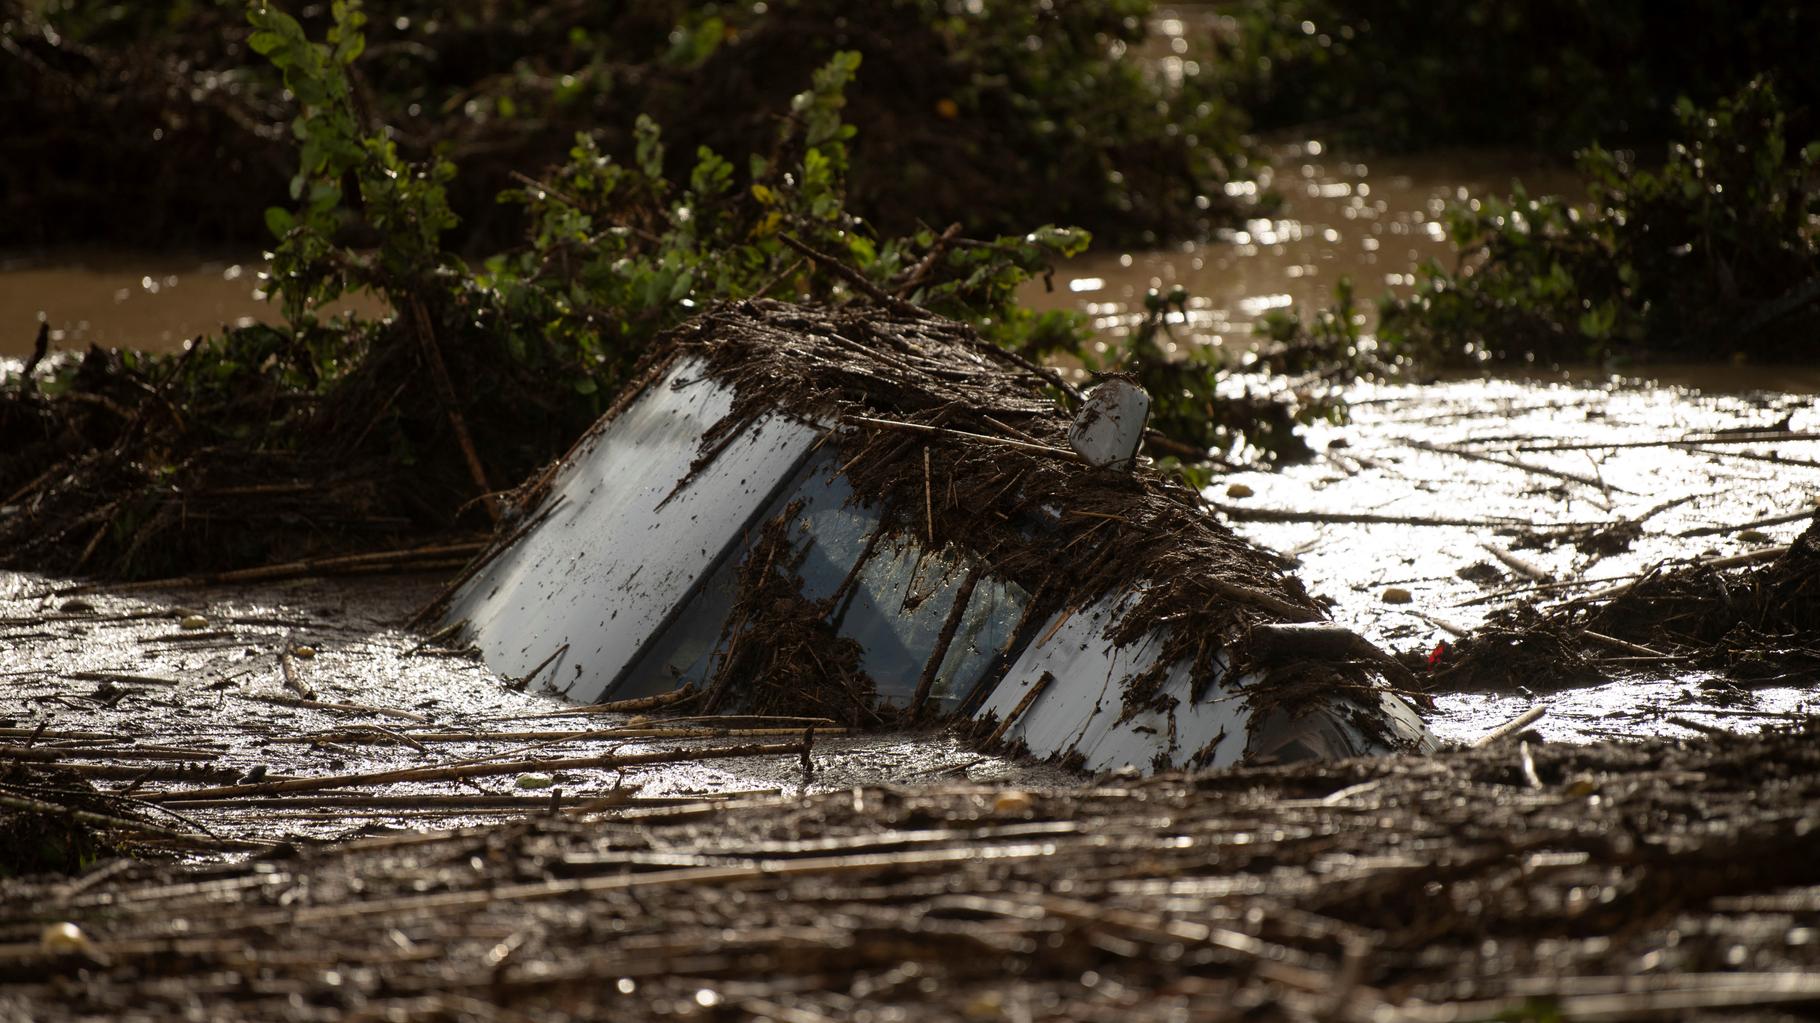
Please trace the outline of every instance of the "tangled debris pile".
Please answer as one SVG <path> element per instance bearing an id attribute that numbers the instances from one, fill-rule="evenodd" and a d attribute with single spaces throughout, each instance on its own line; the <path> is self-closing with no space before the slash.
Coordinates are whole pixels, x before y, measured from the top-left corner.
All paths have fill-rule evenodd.
<path id="1" fill-rule="evenodd" d="M 1522 604 L 1496 614 L 1492 622 L 1435 659 L 1434 687 L 1452 689 L 1509 688 L 1519 683 L 1537 689 L 1578 685 L 1605 677 L 1589 655 L 1593 648 L 1619 650 L 1663 662 L 1678 662 L 1722 673 L 1741 685 L 1810 685 L 1820 678 L 1820 650 L 1813 638 L 1820 633 L 1820 519 L 1820 515 L 1790 546 L 1765 549 L 1775 559 L 1763 564 L 1727 567 L 1706 563 L 1659 566 L 1643 576 L 1566 602 L 1544 613 Z"/>
<path id="2" fill-rule="evenodd" d="M 730 647 L 701 703 L 702 712 L 715 715 L 732 702 L 754 715 L 823 718 L 854 727 L 879 723 L 875 685 L 862 668 L 863 648 L 852 638 L 838 635 L 832 622 L 842 593 L 818 601 L 804 597 L 800 569 L 808 551 L 794 546 L 789 535 L 789 523 L 801 510 L 799 501 L 759 527 L 759 537 L 738 567 L 738 596 L 731 610 L 728 633 L 721 638 Z M 744 691 L 734 695 L 729 688 L 735 678 L 744 681 Z M 764 623 L 747 633 L 745 623 Z"/>
<path id="3" fill-rule="evenodd" d="M 1608 604 L 1583 612 L 1586 628 L 1666 650 L 1692 649 L 1702 666 L 1724 670 L 1736 680 L 1811 684 L 1820 677 L 1820 651 L 1813 644 L 1820 631 L 1820 516 L 1770 564 L 1730 571 L 1702 566 L 1655 572 L 1610 597 Z"/>
<path id="4" fill-rule="evenodd" d="M 80 873 L 99 859 L 126 851 L 126 845 L 113 839 L 124 829 L 128 834 L 148 830 L 135 811 L 121 809 L 79 775 L 34 758 L 30 749 L 14 746 L 5 750 L 7 761 L 0 769 L 0 875 L 51 873 Z"/>
<path id="5" fill-rule="evenodd" d="M 37 878 L 0 883 L 0 1012 L 54 1022 L 130 1012 L 137 1018 L 577 1018 L 812 1019 L 1223 1018 L 1352 1020 L 1770 1018 L 1820 1002 L 1811 916 L 1820 910 L 1820 737 L 1812 727 L 1701 742 L 1541 747 L 1528 754 L 1533 782 L 1509 748 L 1164 777 L 1075 791 L 1028 792 L 961 784 L 917 790 L 870 786 L 800 798 L 759 797 L 626 811 L 609 820 L 548 816 L 460 831 L 385 834 L 335 846 L 204 866 L 112 864 L 74 883 Z M 71 922 L 88 938 L 86 949 L 46 953 L 40 932 Z"/>
<path id="6" fill-rule="evenodd" d="M 1413 651 L 1404 654 L 1406 662 L 1425 662 L 1430 671 L 1430 686 L 1437 691 L 1491 691 L 1504 692 L 1568 687 L 1602 682 L 1606 677 L 1600 666 L 1588 657 L 1582 637 L 1569 626 L 1541 613 L 1529 604 L 1518 604 L 1493 613 L 1484 625 L 1454 643 L 1444 643 L 1429 652 Z"/>
<path id="7" fill-rule="evenodd" d="M 431 371 L 417 328 L 396 318 L 390 323 L 285 331 L 259 325 L 199 341 L 184 353 L 157 358 L 91 347 L 72 369 L 41 380 L 27 371 L 0 388 L 0 561 L 10 567 L 140 578 L 234 570 L 286 561 L 423 545 L 426 535 L 447 538 L 461 523 L 482 521 L 460 447 L 447 435 L 450 409 L 432 389 L 410 386 Z M 496 359 L 476 334 L 449 345 L 445 365 L 460 381 L 491 381 L 491 401 L 463 401 L 468 426 L 500 441 L 488 448 L 497 472 L 528 470 L 565 442 L 565 415 L 586 422 L 531 369 Z M 358 367 L 333 385 L 317 376 L 317 357 L 331 351 Z"/>

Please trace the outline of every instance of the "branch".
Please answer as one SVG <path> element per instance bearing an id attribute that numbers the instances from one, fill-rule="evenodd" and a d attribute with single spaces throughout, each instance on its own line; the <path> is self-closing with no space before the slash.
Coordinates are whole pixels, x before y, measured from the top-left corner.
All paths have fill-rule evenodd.
<path id="1" fill-rule="evenodd" d="M 876 303 L 901 315 L 919 319 L 929 318 L 930 314 L 922 308 L 884 292 L 857 270 L 834 255 L 817 250 L 799 239 L 787 233 L 780 233 L 778 237 L 787 245 L 803 255 L 822 265 Z"/>

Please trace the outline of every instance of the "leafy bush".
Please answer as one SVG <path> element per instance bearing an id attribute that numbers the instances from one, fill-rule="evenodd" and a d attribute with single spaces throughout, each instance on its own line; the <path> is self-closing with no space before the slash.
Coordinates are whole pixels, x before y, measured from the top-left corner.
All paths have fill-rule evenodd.
<path id="1" fill-rule="evenodd" d="M 1820 224 L 1820 141 L 1801 147 L 1790 140 L 1788 118 L 1771 85 L 1758 81 L 1708 111 L 1684 101 L 1676 109 L 1682 132 L 1659 168 L 1642 167 L 1631 154 L 1594 147 L 1581 154 L 1580 165 L 1591 185 L 1588 204 L 1524 195 L 1451 206 L 1447 223 L 1462 254 L 1457 270 L 1429 262 L 1412 297 L 1382 305 L 1379 337 L 1388 349 L 1443 362 L 1533 357 L 1574 360 L 1645 354 L 1697 358 L 1743 355 L 1764 361 L 1811 358 L 1813 338 L 1820 335 Z"/>
<path id="2" fill-rule="evenodd" d="M 843 120 L 846 94 L 862 62 L 856 53 L 836 53 L 796 98 L 767 156 L 750 156 L 739 168 L 706 147 L 698 148 L 686 180 L 671 181 L 662 131 L 649 116 L 637 119 L 633 161 L 614 161 L 591 135 L 578 135 L 566 161 L 499 197 L 526 210 L 527 243 L 484 260 L 476 272 L 439 244 L 453 220 L 444 191 L 457 172 L 447 159 L 410 164 L 382 134 L 360 135 L 345 70 L 359 54 L 360 7 L 354 0 L 338 0 L 327 46 L 311 44 L 296 21 L 263 5 L 255 9 L 252 44 L 284 71 L 286 86 L 307 105 L 293 129 L 303 142 L 301 170 L 291 189 L 302 205 L 297 214 L 275 207 L 266 217 L 279 239 L 273 282 L 293 323 L 312 323 L 316 309 L 357 287 L 379 292 L 404 311 L 414 302 L 457 303 L 505 347 L 499 355 L 510 364 L 555 362 L 582 393 L 609 392 L 649 338 L 710 303 L 759 295 L 827 300 L 854 290 L 841 268 L 859 273 L 878 291 L 896 290 L 930 308 L 979 323 L 989 335 L 1012 347 L 1077 346 L 1078 320 L 1037 321 L 1015 306 L 1015 288 L 1054 258 L 1079 253 L 1088 240 L 1083 231 L 1047 227 L 1020 237 L 978 241 L 924 231 L 907 238 L 881 238 L 848 209 L 844 188 L 855 129 Z M 346 202 L 342 181 L 358 182 L 359 203 Z"/>
<path id="3" fill-rule="evenodd" d="M 1229 18 L 1204 85 L 1217 86 L 1219 97 L 1247 112 L 1258 130 L 1300 125 L 1380 149 L 1408 149 L 1450 145 L 1520 145 L 1562 155 L 1596 141 L 1631 144 L 1666 139 L 1679 124 L 1672 98 L 1685 95 L 1701 106 L 1718 103 L 1761 74 L 1772 74 L 1796 109 L 1820 104 L 1820 62 L 1813 59 L 1813 40 L 1820 37 L 1820 8 L 1793 0 L 1749 4 L 1696 0 L 1670 4 L 1643 0 L 1534 0 L 1520 4 L 1490 0 L 1239 0 L 1221 7 Z"/>
<path id="4" fill-rule="evenodd" d="M 35 564 L 145 575 L 238 563 L 340 544 L 347 533 L 446 527 L 484 492 L 523 478 L 564 447 L 601 412 L 654 336 L 711 303 L 753 296 L 836 302 L 861 293 L 886 303 L 913 302 L 976 324 L 987 338 L 1035 353 L 1079 351 L 1086 334 L 1079 316 L 1033 313 L 1016 305 L 1016 286 L 1058 257 L 1080 252 L 1087 234 L 1058 227 L 980 241 L 951 230 L 882 237 L 848 210 L 844 188 L 855 129 L 844 121 L 846 91 L 862 62 L 856 54 L 836 54 L 795 98 L 764 153 L 734 162 L 699 147 L 687 177 L 672 179 L 659 126 L 640 118 L 631 161 L 611 159 L 592 135 L 578 135 L 566 160 L 500 197 L 525 210 L 525 242 L 473 265 L 445 246 L 455 219 L 447 195 L 459 172 L 448 159 L 406 160 L 383 128 L 366 124 L 351 69 L 363 53 L 363 12 L 357 0 L 336 0 L 326 43 L 313 42 L 298 21 L 262 2 L 251 6 L 251 45 L 270 59 L 302 106 L 291 129 L 301 145 L 291 207 L 268 210 L 264 220 L 277 239 L 270 286 L 287 310 L 287 325 L 234 330 L 173 357 L 93 353 L 35 390 L 27 385 L 0 405 L 0 425 L 22 441 L 0 461 L 0 490 L 31 498 L 26 513 L 0 517 L 0 541 Z M 381 320 L 324 317 L 324 305 L 355 289 L 382 296 L 397 314 Z M 206 534 L 218 499 L 261 524 L 226 542 Z M 68 476 L 45 472 L 67 458 L 72 434 L 89 450 Z"/>
<path id="5" fill-rule="evenodd" d="M 366 50 L 346 65 L 364 128 L 382 125 L 403 158 L 422 163 L 440 155 L 463 169 L 447 186 L 449 205 L 464 218 L 449 244 L 481 254 L 517 238 L 516 210 L 493 203 L 514 173 L 564 160 L 577 132 L 588 132 L 607 155 L 632 160 L 641 114 L 667 128 L 666 176 L 686 181 L 701 146 L 725 154 L 766 153 L 808 71 L 843 52 L 860 54 L 869 72 L 848 93 L 847 119 L 863 128 L 846 183 L 849 209 L 895 236 L 959 220 L 978 233 L 1017 233 L 1044 222 L 1077 224 L 1112 242 L 1191 236 L 1231 219 L 1223 184 L 1247 163 L 1242 116 L 1220 100 L 1191 97 L 1123 55 L 1141 46 L 1149 31 L 1150 0 L 1078 0 L 1052 5 L 886 0 L 857 9 L 836 0 L 774 0 L 770 4 L 661 0 L 609 4 L 445 3 L 440 0 L 371 0 Z M 1 243 L 97 235 L 111 239 L 244 238 L 263 207 L 278 200 L 295 141 L 279 128 L 287 109 L 275 75 L 248 57 L 242 0 L 152 0 L 131 4 L 47 0 L 0 19 L 0 98 L 32 130 L 62 140 L 40 158 L 0 166 Z M 331 4 L 311 4 L 299 17 L 318 36 L 333 23 Z M 235 168 L 233 175 L 198 174 L 203 164 Z M 121 175 L 123 148 L 139 173 Z"/>

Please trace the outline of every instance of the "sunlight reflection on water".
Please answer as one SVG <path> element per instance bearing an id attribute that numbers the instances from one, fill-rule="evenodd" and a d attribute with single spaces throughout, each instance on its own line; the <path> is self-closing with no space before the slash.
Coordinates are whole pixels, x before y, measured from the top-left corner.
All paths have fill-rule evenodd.
<path id="1" fill-rule="evenodd" d="M 1274 147 L 1271 167 L 1263 168 L 1257 182 L 1233 182 L 1228 194 L 1251 195 L 1259 185 L 1283 196 L 1283 207 L 1271 218 L 1255 218 L 1204 243 L 1185 243 L 1150 251 L 1092 252 L 1058 268 L 1056 290 L 1047 292 L 1040 281 L 1025 286 L 1021 298 L 1039 309 L 1083 308 L 1077 295 L 1091 294 L 1095 329 L 1121 334 L 1141 319 L 1143 295 L 1151 289 L 1185 288 L 1191 296 L 1186 331 L 1196 342 L 1223 346 L 1248 344 L 1254 321 L 1270 309 L 1293 307 L 1306 313 L 1331 304 L 1336 283 L 1350 278 L 1364 307 L 1386 292 L 1405 294 L 1414 286 L 1417 265 L 1431 258 L 1451 267 L 1455 254 L 1440 217 L 1448 202 L 1483 192 L 1508 192 L 1518 180 L 1533 194 L 1577 194 L 1579 187 L 1570 172 L 1518 154 L 1491 152 L 1442 153 L 1364 163 L 1348 159 L 1316 140 Z"/>

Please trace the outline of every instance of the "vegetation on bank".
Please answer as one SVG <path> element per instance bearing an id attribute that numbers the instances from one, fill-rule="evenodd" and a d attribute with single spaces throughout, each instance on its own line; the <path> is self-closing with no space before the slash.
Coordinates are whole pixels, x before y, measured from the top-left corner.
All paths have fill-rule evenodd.
<path id="1" fill-rule="evenodd" d="M 656 336 L 711 304 L 754 296 L 928 309 L 969 323 L 987 340 L 1028 356 L 1132 374 L 1155 396 L 1160 445 L 1195 479 L 1201 454 L 1243 440 L 1268 459 L 1305 457 L 1297 425 L 1342 414 L 1339 385 L 1395 366 L 1519 358 L 1610 358 L 1642 350 L 1793 359 L 1820 323 L 1814 148 L 1806 104 L 1759 83 L 1712 106 L 1679 105 L 1680 138 L 1657 166 L 1619 148 L 1587 150 L 1590 204 L 1524 196 L 1455 206 L 1449 215 L 1462 262 L 1425 268 L 1415 297 L 1384 303 L 1375 346 L 1348 290 L 1312 319 L 1274 314 L 1248 367 L 1168 338 L 1188 296 L 1151 294 L 1140 326 L 1105 353 L 1090 343 L 1082 317 L 1019 306 L 1017 287 L 1088 244 L 1086 225 L 1127 241 L 1200 233 L 1227 213 L 1224 182 L 1246 164 L 1243 105 L 1265 124 L 1278 113 L 1265 71 L 1286 76 L 1299 59 L 1338 62 L 1309 73 L 1310 105 L 1332 81 L 1370 82 L 1362 60 L 1394 35 L 1383 20 L 1311 21 L 1270 44 L 1299 6 L 1232 6 L 1239 41 L 1172 84 L 1127 57 L 1147 34 L 1144 0 L 1095 0 L 1016 10 L 896 0 L 857 20 L 832 0 L 539 6 L 505 3 L 448 11 L 422 0 L 315 5 L 301 18 L 235 0 L 116 5 L 16 1 L 0 11 L 0 56 L 25 72 L 0 79 L 26 153 L 0 167 L 0 195 L 31 216 L 0 218 L 26 239 L 60 217 L 59 238 L 96 230 L 169 230 L 164 218 L 236 216 L 275 250 L 271 285 L 288 322 L 228 331 L 174 357 L 99 351 L 1 386 L 0 545 L 12 560 L 58 570 L 153 576 L 295 556 L 485 521 L 496 493 L 545 463 L 603 410 Z M 96 156 L 153 169 L 113 197 L 136 215 L 96 202 Z M 352 290 L 383 296 L 394 317 L 325 319 L 324 305 Z M 1585 116 L 1608 127 L 1615 108 L 1592 96 Z M 1516 12 L 1474 47 L 1531 23 Z M 1785 87 L 1805 98 L 1812 84 L 1796 70 Z M 1329 0 L 1322 19 L 1366 8 Z"/>
<path id="2" fill-rule="evenodd" d="M 848 183 L 850 209 L 894 236 L 959 220 L 980 234 L 1017 233 L 1036 223 L 1073 223 L 1110 245 L 1140 245 L 1203 235 L 1235 213 L 1227 183 L 1247 177 L 1256 158 L 1244 133 L 1295 131 L 1374 150 L 1513 145 L 1558 158 L 1589 145 L 1653 147 L 1678 131 L 1677 96 L 1710 107 L 1768 73 L 1792 110 L 1820 104 L 1820 66 L 1808 50 L 1820 33 L 1820 11 L 1788 0 L 1740 7 L 1711 0 L 1675 4 L 1376 0 L 1224 0 L 1171 43 L 1183 57 L 1163 74 L 1153 0 L 1077 0 L 1048 4 L 891 0 L 855 8 L 838 0 L 640 0 L 611 4 L 372 0 L 366 49 L 350 67 L 358 109 L 414 162 L 444 156 L 463 170 L 448 186 L 458 251 L 485 254 L 519 237 L 517 211 L 493 203 L 514 173 L 562 161 L 579 130 L 620 161 L 632 157 L 641 113 L 667 128 L 666 177 L 684 179 L 700 145 L 722 153 L 764 153 L 805 73 L 841 52 L 859 53 L 868 71 L 849 91 L 849 121 L 860 127 Z M 0 0 L 0 102 L 10 113 L 9 160 L 0 167 L 0 247 L 91 239 L 132 245 L 259 240 L 258 213 L 281 198 L 296 154 L 280 79 L 250 53 L 242 0 Z M 333 5 L 313 2 L 294 11 L 312 34 L 327 31 Z"/>
<path id="3" fill-rule="evenodd" d="M 1233 215 L 1224 185 L 1250 162 L 1241 116 L 1225 101 L 1169 83 L 1129 57 L 1150 35 L 1151 0 L 1076 0 L 1053 4 L 886 0 L 856 8 L 836 0 L 642 0 L 609 4 L 371 0 L 365 48 L 347 67 L 360 119 L 383 130 L 405 160 L 449 159 L 463 172 L 447 185 L 448 204 L 462 219 L 449 240 L 460 251 L 483 254 L 517 239 L 522 220 L 493 199 L 518 173 L 564 160 L 579 131 L 620 162 L 632 160 L 643 116 L 666 127 L 665 177 L 685 181 L 702 145 L 722 154 L 767 154 L 808 71 L 843 53 L 858 54 L 867 70 L 847 92 L 847 120 L 860 128 L 847 181 L 849 209 L 893 236 L 959 221 L 980 234 L 1020 233 L 1039 223 L 1069 223 L 1114 244 L 1141 244 L 1201 234 Z M 161 246 L 200 241 L 257 242 L 260 211 L 281 200 L 296 156 L 282 83 L 249 49 L 243 0 L 152 0 L 94 4 L 85 0 L 0 0 L 0 103 L 13 114 L 8 143 L 20 157 L 0 167 L 0 246 L 90 239 Z M 320 37 L 333 19 L 330 3 L 294 9 L 306 29 Z"/>
<path id="4" fill-rule="evenodd" d="M 1245 112 L 1254 130 L 1290 129 L 1379 151 L 1458 146 L 1513 146 L 1558 158 L 1598 142 L 1610 147 L 1653 147 L 1680 132 L 1679 98 L 1704 108 L 1723 102 L 1758 75 L 1772 74 L 1790 110 L 1820 106 L 1820 62 L 1813 59 L 1813 41 L 1820 38 L 1820 7 L 1788 0 L 1747 4 L 1702 0 L 1662 3 L 1651 0 L 1533 0 L 1519 4 L 1486 0 L 1232 0 L 1218 5 L 1226 20 L 1210 60 L 1215 71 L 1196 80 L 1222 101 Z"/>
<path id="5" fill-rule="evenodd" d="M 1483 196 L 1449 205 L 1445 217 L 1459 257 L 1453 266 L 1430 262 L 1418 268 L 1415 295 L 1381 300 L 1376 353 L 1391 364 L 1465 366 L 1494 361 L 1597 362 L 1635 358 L 1793 360 L 1807 357 L 1820 324 L 1820 100 L 1820 70 L 1809 45 L 1820 33 L 1820 8 L 1785 2 L 1740 6 L 1708 0 L 1669 5 L 1640 2 L 1496 4 L 1470 0 L 1436 5 L 1394 0 L 1238 0 L 1220 5 L 1221 23 L 1205 61 L 1216 69 L 1190 83 L 1243 112 L 1257 131 L 1293 130 L 1374 151 L 1508 145 L 1550 158 L 1572 153 L 1587 186 L 1585 196 Z M 1321 332 L 1278 315 L 1259 325 L 1260 335 L 1298 348 L 1319 347 Z M 1349 293 L 1316 318 L 1324 325 L 1348 321 Z M 1328 332 L 1330 353 L 1353 346 Z"/>
<path id="6" fill-rule="evenodd" d="M 1681 129 L 1658 166 L 1645 163 L 1634 153 L 1593 147 L 1580 154 L 1579 167 L 1589 183 L 1586 201 L 1524 195 L 1452 204 L 1446 217 L 1461 258 L 1453 269 L 1431 261 L 1419 270 L 1417 291 L 1406 299 L 1386 299 L 1380 308 L 1379 341 L 1389 350 L 1428 364 L 1466 364 L 1490 360 L 1601 361 L 1631 357 L 1789 361 L 1810 359 L 1820 328 L 1820 140 L 1785 106 L 1769 81 L 1757 81 L 1706 110 L 1684 100 L 1676 110 Z"/>

